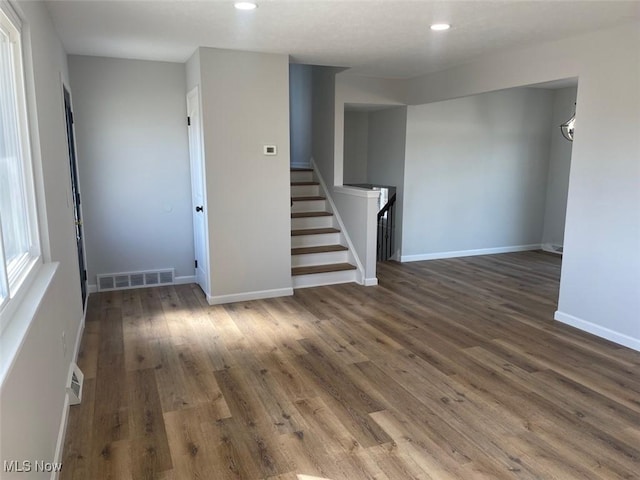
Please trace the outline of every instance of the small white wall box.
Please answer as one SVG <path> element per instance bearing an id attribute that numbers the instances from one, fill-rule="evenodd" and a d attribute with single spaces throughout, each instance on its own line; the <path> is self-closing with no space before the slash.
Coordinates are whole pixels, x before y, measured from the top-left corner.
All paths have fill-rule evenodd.
<path id="1" fill-rule="evenodd" d="M 264 155 L 277 155 L 277 149 L 276 145 L 264 145 L 263 147 L 263 151 Z"/>
<path id="2" fill-rule="evenodd" d="M 70 366 L 66 388 L 67 392 L 69 395 L 69 405 L 76 405 L 81 403 L 82 393 L 82 389 L 84 376 L 77 364 L 73 363 Z"/>

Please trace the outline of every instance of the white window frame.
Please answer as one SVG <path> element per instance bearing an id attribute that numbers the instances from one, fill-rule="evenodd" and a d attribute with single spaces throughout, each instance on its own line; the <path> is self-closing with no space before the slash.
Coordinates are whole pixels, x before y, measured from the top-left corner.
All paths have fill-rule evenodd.
<path id="1" fill-rule="evenodd" d="M 42 264 L 42 260 L 38 226 L 38 216 L 31 149 L 29 121 L 28 117 L 22 44 L 22 23 L 19 16 L 7 1 L 0 0 L 0 21 L 4 30 L 8 31 L 13 47 L 13 57 L 15 80 L 18 128 L 20 140 L 23 179 L 24 197 L 27 215 L 29 246 L 28 251 L 14 268 L 10 276 L 8 272 L 3 250 L 2 226 L 0 222 L 0 260 L 2 268 L 0 272 L 0 295 L 2 299 L 0 303 L 0 334 L 5 330 Z"/>

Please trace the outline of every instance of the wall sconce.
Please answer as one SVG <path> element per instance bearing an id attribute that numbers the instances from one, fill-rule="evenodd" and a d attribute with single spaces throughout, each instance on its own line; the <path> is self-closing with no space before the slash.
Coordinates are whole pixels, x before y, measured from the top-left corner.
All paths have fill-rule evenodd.
<path id="1" fill-rule="evenodd" d="M 565 139 L 572 142 L 574 137 L 574 130 L 576 118 L 575 112 L 572 117 L 564 123 L 560 125 L 561 132 Z"/>

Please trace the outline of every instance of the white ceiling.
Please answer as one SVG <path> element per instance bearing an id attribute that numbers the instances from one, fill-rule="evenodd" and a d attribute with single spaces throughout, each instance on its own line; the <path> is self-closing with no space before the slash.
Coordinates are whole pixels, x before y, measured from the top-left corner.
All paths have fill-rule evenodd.
<path id="1" fill-rule="evenodd" d="M 234 10 L 233 0 L 144 0 L 140 1 L 88 0 L 46 0 L 54 23 L 68 53 L 179 62 L 185 62 L 198 46 L 287 54 L 297 63 L 351 67 L 353 73 L 393 78 L 406 78 L 443 69 L 498 51 L 571 36 L 593 30 L 607 28 L 640 19 L 640 1 L 568 1 L 558 0 L 536 1 L 506 0 L 500 1 L 350 0 L 258 0 L 259 8 L 250 12 Z M 449 22 L 453 27 L 447 32 L 431 32 L 428 25 L 435 22 Z"/>

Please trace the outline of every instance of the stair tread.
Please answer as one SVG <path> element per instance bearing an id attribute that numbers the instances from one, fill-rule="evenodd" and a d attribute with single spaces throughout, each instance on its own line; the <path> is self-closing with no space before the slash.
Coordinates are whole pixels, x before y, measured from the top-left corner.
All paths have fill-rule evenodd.
<path id="1" fill-rule="evenodd" d="M 317 217 L 332 216 L 334 215 L 330 212 L 322 211 L 312 211 L 308 212 L 292 212 L 291 214 L 291 218 L 300 218 Z"/>
<path id="2" fill-rule="evenodd" d="M 340 231 L 339 229 L 331 228 L 316 228 L 312 229 L 302 229 L 292 230 L 291 233 L 292 236 L 309 235 L 320 234 L 324 234 L 339 233 Z"/>
<path id="3" fill-rule="evenodd" d="M 300 267 L 296 267 L 292 268 L 292 276 L 302 275 L 333 272 L 340 271 L 353 270 L 357 268 L 357 267 L 348 263 L 339 263 L 335 264 L 315 265 Z"/>
<path id="4" fill-rule="evenodd" d="M 313 172 L 313 169 L 311 168 L 291 168 L 290 171 L 293 172 Z"/>
<path id="5" fill-rule="evenodd" d="M 300 247 L 291 249 L 291 254 L 294 255 L 308 254 L 319 253 L 333 252 L 342 251 L 346 251 L 349 249 L 342 245 L 337 244 L 335 245 L 328 245 L 308 247 Z"/>
<path id="6" fill-rule="evenodd" d="M 294 182 L 291 182 L 291 186 L 312 186 L 319 185 L 319 183 L 318 182 L 310 181 L 298 181 Z"/>
<path id="7" fill-rule="evenodd" d="M 291 197 L 291 200 L 295 202 L 296 201 L 309 201 L 322 200 L 326 200 L 326 197 L 322 196 L 300 196 L 296 197 Z"/>

